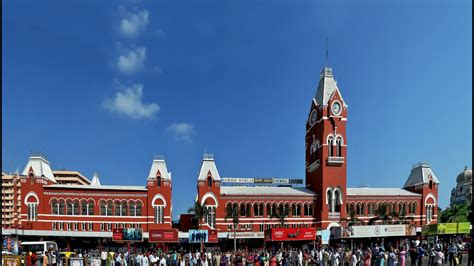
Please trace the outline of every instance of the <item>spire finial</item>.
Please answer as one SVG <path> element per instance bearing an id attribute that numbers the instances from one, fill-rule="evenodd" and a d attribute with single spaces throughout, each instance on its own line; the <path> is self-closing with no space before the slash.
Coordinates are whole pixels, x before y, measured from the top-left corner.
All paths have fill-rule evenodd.
<path id="1" fill-rule="evenodd" d="M 328 37 L 327 35 L 326 42 L 326 67 L 328 67 Z"/>

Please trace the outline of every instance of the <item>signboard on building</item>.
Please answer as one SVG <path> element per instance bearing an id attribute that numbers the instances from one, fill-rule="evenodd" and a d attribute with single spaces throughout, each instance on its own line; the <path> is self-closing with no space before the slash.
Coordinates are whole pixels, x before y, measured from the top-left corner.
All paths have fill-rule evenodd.
<path id="1" fill-rule="evenodd" d="M 227 183 L 239 183 L 258 184 L 303 184 L 303 180 L 301 179 L 295 179 L 275 178 L 240 178 L 224 177 L 226 178 L 221 178 L 221 181 Z"/>
<path id="2" fill-rule="evenodd" d="M 174 228 L 170 229 L 150 229 L 149 232 L 149 242 L 151 243 L 155 242 L 176 243 L 178 242 L 178 230 Z"/>
<path id="3" fill-rule="evenodd" d="M 331 231 L 329 230 L 320 230 L 322 231 L 318 231 L 318 235 L 322 236 L 321 237 L 321 244 L 325 245 L 329 244 L 330 234 L 331 236 Z"/>
<path id="4" fill-rule="evenodd" d="M 265 231 L 265 241 L 288 241 L 309 240 L 316 240 L 316 228 L 272 228 Z"/>
<path id="5" fill-rule="evenodd" d="M 457 233 L 460 234 L 469 234 L 470 232 L 471 224 L 468 222 L 460 222 L 462 223 L 458 223 L 457 229 Z"/>
<path id="6" fill-rule="evenodd" d="M 437 224 L 437 234 L 456 234 L 457 232 L 457 223 L 441 223 Z"/>
<path id="7" fill-rule="evenodd" d="M 264 237 L 264 232 L 236 232 L 236 238 L 239 239 L 263 239 Z M 228 234 L 228 238 L 231 239 L 235 238 L 234 237 L 234 233 L 232 232 Z"/>
<path id="8" fill-rule="evenodd" d="M 366 226 L 354 226 L 344 227 L 343 232 L 343 238 L 356 238 L 377 237 L 403 236 L 407 235 L 407 229 L 405 225 L 370 225 Z M 411 236 L 411 231 L 408 232 Z"/>
<path id="9" fill-rule="evenodd" d="M 143 232 L 141 228 L 113 228 L 112 233 L 113 231 L 113 233 L 112 237 L 113 241 L 122 241 L 139 242 L 143 241 Z"/>
<path id="10" fill-rule="evenodd" d="M 218 237 L 217 230 L 189 230 L 189 243 L 217 243 L 218 239 Z"/>

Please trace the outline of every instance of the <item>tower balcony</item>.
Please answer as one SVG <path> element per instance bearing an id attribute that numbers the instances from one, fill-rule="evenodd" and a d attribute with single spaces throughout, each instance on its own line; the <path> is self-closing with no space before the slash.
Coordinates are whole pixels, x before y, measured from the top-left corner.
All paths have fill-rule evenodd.
<path id="1" fill-rule="evenodd" d="M 331 165 L 340 165 L 344 163 L 344 157 L 340 157 L 330 156 L 327 159 L 327 163 Z"/>
<path id="2" fill-rule="evenodd" d="M 333 220 L 340 220 L 340 212 L 332 212 L 334 213 L 329 212 L 328 215 L 328 219 Z"/>

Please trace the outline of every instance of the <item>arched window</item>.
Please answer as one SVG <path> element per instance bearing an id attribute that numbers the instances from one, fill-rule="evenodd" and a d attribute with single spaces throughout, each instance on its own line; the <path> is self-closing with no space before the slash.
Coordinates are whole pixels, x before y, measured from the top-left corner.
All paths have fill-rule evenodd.
<path id="1" fill-rule="evenodd" d="M 72 215 L 73 213 L 73 209 L 74 209 L 72 200 L 68 200 L 67 203 L 67 215 Z"/>
<path id="2" fill-rule="evenodd" d="M 63 200 L 59 200 L 59 209 L 58 211 L 59 215 L 65 215 L 65 207 L 66 209 L 65 201 Z"/>
<path id="3" fill-rule="evenodd" d="M 74 200 L 73 203 L 73 215 L 79 215 L 79 213 L 80 205 L 79 200 Z"/>
<path id="4" fill-rule="evenodd" d="M 292 216 L 296 216 L 296 205 L 294 204 L 291 205 L 291 209 L 292 211 L 291 212 Z"/>
<path id="5" fill-rule="evenodd" d="M 59 205 L 58 201 L 54 199 L 53 201 L 52 199 L 51 206 L 51 214 L 55 215 L 59 215 Z"/>
<path id="6" fill-rule="evenodd" d="M 275 215 L 277 211 L 277 206 L 274 202 L 272 205 L 272 210 L 271 211 L 272 215 Z"/>
<path id="7" fill-rule="evenodd" d="M 248 203 L 247 202 L 246 209 L 246 217 L 250 217 L 251 215 L 251 205 Z"/>
<path id="8" fill-rule="evenodd" d="M 429 182 L 429 188 L 432 189 L 433 187 L 433 182 L 431 179 Z"/>
<path id="9" fill-rule="evenodd" d="M 272 215 L 272 209 L 271 204 L 267 204 L 266 207 L 266 211 L 267 217 L 271 217 Z"/>
<path id="10" fill-rule="evenodd" d="M 136 204 L 136 215 L 134 216 L 142 216 L 142 204 L 139 200 Z"/>
<path id="11" fill-rule="evenodd" d="M 360 208 L 361 208 L 360 216 L 361 215 L 365 215 L 365 205 L 366 204 L 362 203 Z"/>
<path id="12" fill-rule="evenodd" d="M 107 214 L 105 215 L 109 216 L 113 216 L 114 214 L 113 202 L 111 200 L 107 202 Z"/>
<path id="13" fill-rule="evenodd" d="M 288 217 L 290 212 L 290 208 L 289 204 L 285 204 L 285 212 Z"/>
<path id="14" fill-rule="evenodd" d="M 30 221 L 37 221 L 38 219 L 38 205 L 39 203 L 38 198 L 34 192 L 30 192 L 26 195 L 25 202 L 26 200 L 27 210 L 27 220 Z"/>
<path id="15" fill-rule="evenodd" d="M 122 213 L 121 216 L 127 216 L 128 214 L 127 209 L 128 211 L 128 206 L 127 201 L 122 201 L 121 205 L 121 209 Z"/>
<path id="16" fill-rule="evenodd" d="M 103 216 L 107 216 L 107 205 L 105 201 L 100 201 L 99 206 L 100 204 L 100 215 Z"/>
<path id="17" fill-rule="evenodd" d="M 297 204 L 296 207 L 296 216 L 299 217 L 301 216 L 301 204 Z"/>
<path id="18" fill-rule="evenodd" d="M 256 217 L 260 217 L 259 205 L 256 203 L 254 205 L 254 216 Z"/>
<path id="19" fill-rule="evenodd" d="M 161 187 L 162 180 L 161 176 L 157 176 L 156 180 L 157 182 L 157 186 L 160 187 Z"/>
<path id="20" fill-rule="evenodd" d="M 336 140 L 336 156 L 338 157 L 342 157 L 342 139 L 341 137 L 337 137 Z"/>
<path id="21" fill-rule="evenodd" d="M 246 215 L 246 206 L 243 202 L 240 206 L 240 215 L 241 217 L 245 217 Z"/>
<path id="22" fill-rule="evenodd" d="M 35 179 L 33 173 L 31 173 L 30 172 L 29 177 L 30 184 L 34 184 Z"/>
<path id="23" fill-rule="evenodd" d="M 88 215 L 88 204 L 86 200 L 81 200 L 81 215 Z"/>
<path id="24" fill-rule="evenodd" d="M 329 213 L 330 211 L 331 213 L 335 211 L 333 209 L 332 206 L 333 206 L 332 203 L 333 202 L 332 191 L 330 188 L 327 192 L 327 200 Z"/>
<path id="25" fill-rule="evenodd" d="M 333 156 L 333 144 L 334 140 L 333 137 L 329 137 L 328 140 L 328 156 L 331 157 Z"/>
<path id="26" fill-rule="evenodd" d="M 338 213 L 341 211 L 341 205 L 342 201 L 341 194 L 339 189 L 336 189 L 334 193 L 335 195 L 335 212 Z"/>
<path id="27" fill-rule="evenodd" d="M 94 215 L 94 202 L 91 200 L 89 200 L 88 204 L 87 215 Z"/>
<path id="28" fill-rule="evenodd" d="M 212 187 L 212 181 L 213 181 L 211 176 L 208 176 L 207 179 L 207 183 L 208 187 Z"/>
<path id="29" fill-rule="evenodd" d="M 311 203 L 308 207 L 309 209 L 309 216 L 313 216 L 314 210 L 314 204 Z"/>
<path id="30" fill-rule="evenodd" d="M 208 212 L 205 218 L 205 222 L 212 228 L 215 228 L 216 224 L 216 207 L 214 206 L 206 206 L 204 207 L 208 208 Z"/>
<path id="31" fill-rule="evenodd" d="M 129 215 L 132 216 L 137 216 L 135 215 L 136 211 L 136 206 L 135 202 L 130 201 L 132 202 L 129 203 Z"/>
<path id="32" fill-rule="evenodd" d="M 279 214 L 283 214 L 285 210 L 284 209 L 284 205 L 280 203 L 278 206 L 278 210 Z"/>

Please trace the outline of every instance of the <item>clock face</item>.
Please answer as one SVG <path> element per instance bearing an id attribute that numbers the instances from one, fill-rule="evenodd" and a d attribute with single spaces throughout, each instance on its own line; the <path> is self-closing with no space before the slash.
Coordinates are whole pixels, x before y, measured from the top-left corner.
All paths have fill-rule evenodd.
<path id="1" fill-rule="evenodd" d="M 316 110 L 314 110 L 311 112 L 310 123 L 312 126 L 315 122 L 316 123 L 317 118 L 317 114 Z"/>
<path id="2" fill-rule="evenodd" d="M 341 111 L 341 106 L 339 102 L 334 102 L 332 105 L 332 110 L 333 114 L 337 116 L 338 115 L 340 115 Z"/>

